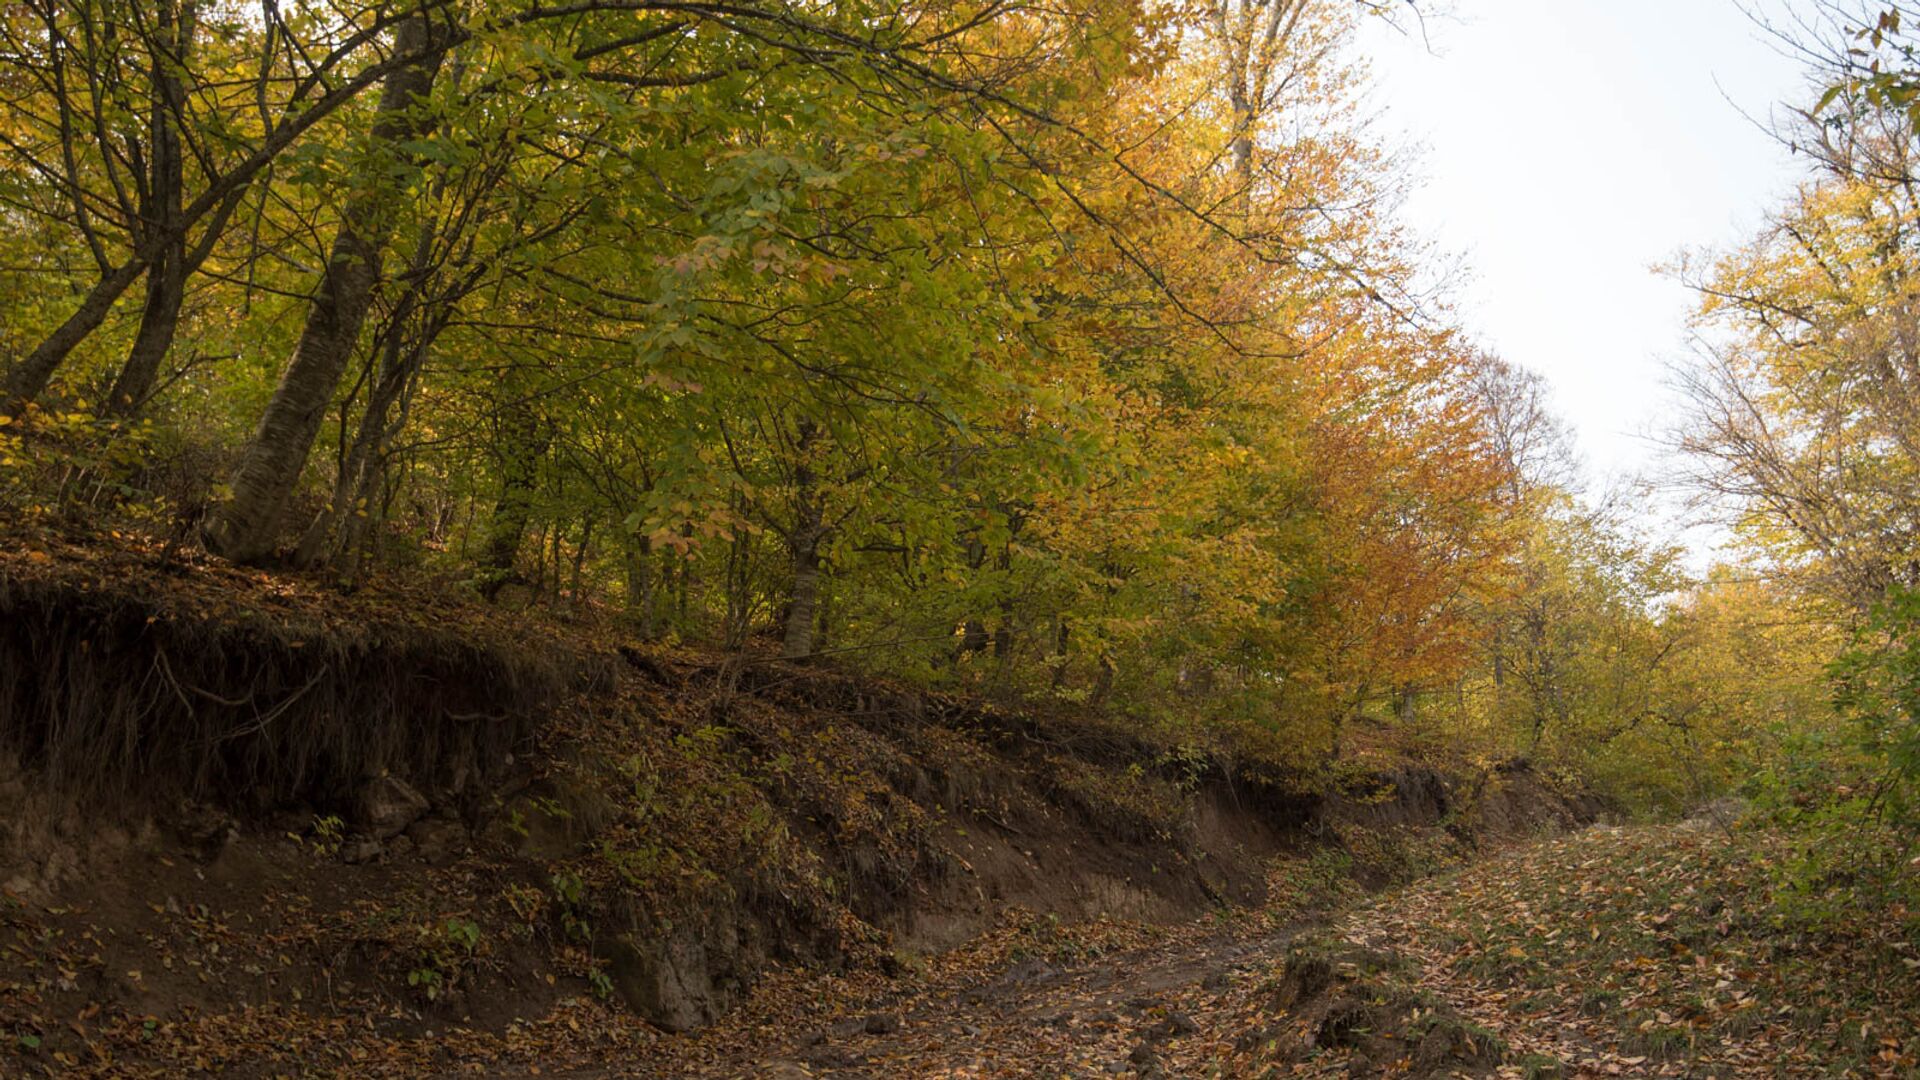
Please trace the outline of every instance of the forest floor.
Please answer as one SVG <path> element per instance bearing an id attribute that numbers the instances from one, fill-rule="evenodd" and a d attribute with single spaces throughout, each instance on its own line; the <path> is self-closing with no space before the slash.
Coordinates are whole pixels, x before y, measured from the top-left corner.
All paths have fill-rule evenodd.
<path id="1" fill-rule="evenodd" d="M 673 1044 L 636 1073 L 702 1077 L 1491 1076 L 1542 1077 L 1920 1076 L 1920 1003 L 1911 951 L 1888 926 L 1792 931 L 1773 891 L 1770 865 L 1782 855 L 1777 836 L 1691 822 L 1677 825 L 1595 828 L 1519 847 L 1473 865 L 1353 904 L 1323 921 L 1271 910 L 1195 925 L 1114 947 L 1086 931 L 1025 942 L 998 971 L 960 962 L 903 990 L 792 984 L 764 995 L 721 1026 Z"/>
<path id="2" fill-rule="evenodd" d="M 1520 844 L 1449 871 L 1368 897 L 1330 873 L 1300 888 L 1300 863 L 1286 863 L 1297 887 L 1279 889 L 1274 903 L 1167 927 L 1108 920 L 1074 925 L 1011 910 L 995 929 L 963 947 L 909 961 L 897 972 L 775 970 L 741 1006 L 696 1035 L 665 1036 L 626 1012 L 582 997 L 553 1000 L 543 1014 L 493 1034 L 452 1023 L 439 1030 L 399 1030 L 280 1008 L 187 1015 L 160 1025 L 84 1012 L 74 1023 L 128 1054 L 145 1038 L 193 1050 L 151 1067 L 36 1053 L 0 1061 L 0 1075 L 107 1075 L 631 1077 L 747 1078 L 1044 1077 L 1791 1077 L 1920 1075 L 1920 965 L 1896 918 L 1808 928 L 1777 893 L 1773 865 L 1790 854 L 1768 830 L 1694 823 L 1602 827 Z M 50 940 L 30 909 L 14 907 L 7 948 L 21 954 Z"/>

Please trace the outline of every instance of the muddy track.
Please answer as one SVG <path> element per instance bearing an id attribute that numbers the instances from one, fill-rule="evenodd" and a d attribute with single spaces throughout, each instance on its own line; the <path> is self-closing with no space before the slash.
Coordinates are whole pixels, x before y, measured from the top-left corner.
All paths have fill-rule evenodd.
<path id="1" fill-rule="evenodd" d="M 653 1076 L 729 1080 L 754 1077 L 889 1078 L 912 1077 L 1061 1077 L 1203 1075 L 1245 1029 L 1230 1005 L 1267 977 L 1299 926 L 1276 928 L 1250 916 L 1229 924 L 1202 924 L 1178 930 L 1152 945 L 1074 963 L 1027 957 L 997 971 L 935 979 L 905 992 L 881 990 L 778 1014 L 754 1007 L 699 1036 L 677 1042 L 661 1059 L 576 1076 Z"/>

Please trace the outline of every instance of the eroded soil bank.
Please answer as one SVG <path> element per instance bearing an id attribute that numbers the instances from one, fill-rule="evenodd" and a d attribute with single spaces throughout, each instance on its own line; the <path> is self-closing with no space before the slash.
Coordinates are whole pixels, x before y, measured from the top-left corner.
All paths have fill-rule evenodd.
<path id="1" fill-rule="evenodd" d="M 1354 771 L 1331 787 L 1173 749 L 1096 714 L 1020 709 L 925 692 L 829 668 L 638 645 L 604 622 L 532 621 L 437 593 L 340 596 L 321 583 L 259 575 L 134 546 L 90 545 L 0 554 L 0 1074 L 402 1075 L 577 1068 L 752 1075 L 755 1069 L 919 1070 L 904 1043 L 870 1053 L 860 1041 L 909 1034 L 950 1046 L 1034 1029 L 1112 1032 L 1094 1057 L 1150 1070 L 1158 1050 L 1134 1062 L 1137 1020 L 1186 1026 L 1152 1001 L 1152 986 L 1217 982 L 1283 943 L 1301 916 L 1354 886 L 1415 877 L 1481 846 L 1590 821 L 1597 808 L 1518 766 L 1460 773 L 1403 764 Z M 752 1042 L 757 1058 L 719 1051 L 732 1038 Z"/>

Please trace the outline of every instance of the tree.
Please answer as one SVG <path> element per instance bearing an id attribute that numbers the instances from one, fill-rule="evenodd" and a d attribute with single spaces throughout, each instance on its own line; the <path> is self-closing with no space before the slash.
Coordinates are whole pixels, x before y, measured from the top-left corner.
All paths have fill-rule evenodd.
<path id="1" fill-rule="evenodd" d="M 371 131 L 370 158 L 362 168 L 371 181 L 349 194 L 341 208 L 339 227 L 300 339 L 252 439 L 244 448 L 230 484 L 232 495 L 213 511 L 202 532 L 209 550 L 239 561 L 254 561 L 270 553 L 278 537 L 287 496 L 299 479 L 324 415 L 360 336 L 390 242 L 407 154 L 405 146 L 433 127 L 427 104 L 441 63 L 448 29 L 436 16 L 416 14 L 399 24 L 394 51 L 414 59 L 393 69 L 386 79 Z"/>

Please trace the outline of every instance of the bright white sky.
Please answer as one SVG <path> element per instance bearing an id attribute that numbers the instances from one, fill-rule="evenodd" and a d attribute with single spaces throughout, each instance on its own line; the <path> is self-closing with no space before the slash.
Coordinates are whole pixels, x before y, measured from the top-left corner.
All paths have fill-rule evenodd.
<path id="1" fill-rule="evenodd" d="M 1758 227 L 1762 213 L 1788 192 L 1803 168 L 1747 117 L 1764 119 L 1776 102 L 1805 98 L 1803 70 L 1750 22 L 1733 0 L 1453 0 L 1453 16 L 1428 23 L 1428 41 L 1374 24 L 1359 42 L 1379 87 L 1368 100 L 1386 111 L 1378 132 L 1392 144 L 1414 146 L 1417 183 L 1405 211 L 1409 224 L 1463 262 L 1467 277 L 1456 295 L 1460 314 L 1485 347 L 1547 376 L 1595 480 L 1656 467 L 1660 454 L 1645 436 L 1662 428 L 1675 410 L 1665 386 L 1665 363 L 1684 351 L 1684 320 L 1692 302 L 1688 290 L 1653 270 L 1681 253 L 1734 243 Z"/>

